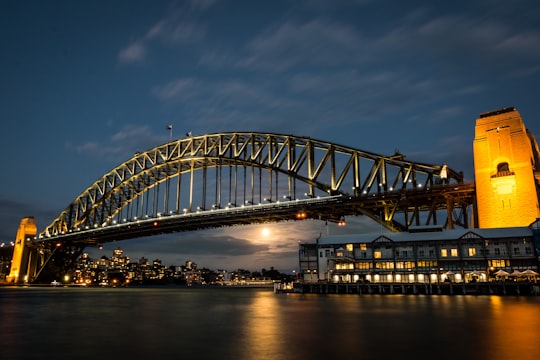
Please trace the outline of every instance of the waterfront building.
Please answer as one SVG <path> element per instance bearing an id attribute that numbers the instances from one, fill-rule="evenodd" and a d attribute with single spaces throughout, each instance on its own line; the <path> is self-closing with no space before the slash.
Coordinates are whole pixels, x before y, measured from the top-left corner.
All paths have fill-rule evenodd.
<path id="1" fill-rule="evenodd" d="M 299 257 L 300 277 L 304 282 L 383 283 L 429 283 L 452 282 L 462 283 L 504 280 L 517 280 L 536 278 L 539 269 L 540 227 L 540 218 L 532 224 L 525 227 L 445 230 L 441 227 L 424 227 L 412 228 L 410 232 L 321 236 L 313 243 L 300 244 Z"/>

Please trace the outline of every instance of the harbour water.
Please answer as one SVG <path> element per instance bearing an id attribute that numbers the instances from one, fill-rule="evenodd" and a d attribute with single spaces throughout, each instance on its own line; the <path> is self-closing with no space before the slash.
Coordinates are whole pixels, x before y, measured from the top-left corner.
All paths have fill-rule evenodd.
<path id="1" fill-rule="evenodd" d="M 475 359 L 479 360 L 540 359 L 540 296 L 361 294 L 274 294 L 272 289 L 218 287 L 108 288 L 0 287 L 0 359 L 121 359 L 264 359 L 277 360 L 296 359 Z"/>

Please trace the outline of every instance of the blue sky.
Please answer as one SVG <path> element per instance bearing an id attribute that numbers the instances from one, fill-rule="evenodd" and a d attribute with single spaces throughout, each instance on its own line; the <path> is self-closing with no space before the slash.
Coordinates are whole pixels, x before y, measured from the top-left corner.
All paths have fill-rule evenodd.
<path id="1" fill-rule="evenodd" d="M 398 148 L 409 160 L 430 163 L 445 163 L 474 181 L 472 150 L 475 120 L 481 112 L 515 105 L 531 132 L 540 137 L 540 2 L 532 0 L 501 1 L 485 0 L 442 2 L 368 0 L 314 1 L 147 1 L 125 0 L 37 1 L 0 1 L 0 87 L 1 149 L 5 156 L 0 189 L 0 242 L 13 241 L 21 217 L 35 216 L 39 230 L 49 224 L 71 201 L 97 179 L 135 154 L 169 141 L 168 123 L 173 125 L 173 137 L 182 137 L 188 130 L 195 134 L 241 131 L 263 131 L 307 136 L 389 156 Z M 270 235 L 261 235 L 262 226 L 237 227 L 225 230 L 178 234 L 172 237 L 117 242 L 135 260 L 144 255 L 151 260 L 161 258 L 165 264 L 182 264 L 189 259 L 209 268 L 295 268 L 299 241 L 311 241 L 322 231 L 365 231 L 373 225 L 360 221 L 347 229 L 327 229 L 319 223 L 272 224 Z M 113 244 L 103 251 L 109 257 Z"/>

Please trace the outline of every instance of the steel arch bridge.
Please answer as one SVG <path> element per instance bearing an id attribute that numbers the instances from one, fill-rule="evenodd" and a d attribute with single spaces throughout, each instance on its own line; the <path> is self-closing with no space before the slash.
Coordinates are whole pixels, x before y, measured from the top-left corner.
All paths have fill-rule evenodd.
<path id="1" fill-rule="evenodd" d="M 386 156 L 311 138 L 280 134 L 249 132 L 233 132 L 190 136 L 178 139 L 139 153 L 102 176 L 85 190 L 55 219 L 37 237 L 37 243 L 48 244 L 51 249 L 49 259 L 58 249 L 50 244 L 68 245 L 71 254 L 80 254 L 85 247 L 112 241 L 166 233 L 272 221 L 298 220 L 307 218 L 339 222 L 349 215 L 365 215 L 393 231 L 403 231 L 417 225 L 468 226 L 467 208 L 474 203 L 474 183 L 463 183 L 463 175 L 443 164 L 435 165 L 409 161 L 399 153 Z"/>

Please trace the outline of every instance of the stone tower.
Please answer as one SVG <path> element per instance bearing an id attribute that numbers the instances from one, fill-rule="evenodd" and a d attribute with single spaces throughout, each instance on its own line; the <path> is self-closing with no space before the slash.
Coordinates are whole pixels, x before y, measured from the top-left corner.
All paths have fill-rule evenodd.
<path id="1" fill-rule="evenodd" d="M 514 106 L 481 114 L 476 121 L 474 143 L 473 143 L 478 222 L 477 227 L 482 228 L 513 227 L 528 226 L 540 217 L 539 201 L 540 185 L 540 166 L 538 145 L 533 134 L 527 130 L 519 113 Z"/>
<path id="2" fill-rule="evenodd" d="M 15 242 L 13 255 L 9 274 L 6 280 L 11 283 L 16 283 L 24 281 L 27 274 L 28 258 L 29 252 L 26 243 L 36 236 L 37 230 L 35 221 L 33 217 L 26 217 L 21 220 Z"/>

